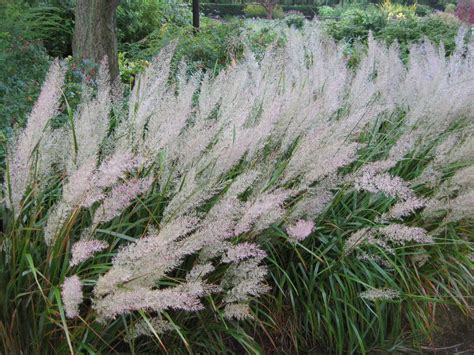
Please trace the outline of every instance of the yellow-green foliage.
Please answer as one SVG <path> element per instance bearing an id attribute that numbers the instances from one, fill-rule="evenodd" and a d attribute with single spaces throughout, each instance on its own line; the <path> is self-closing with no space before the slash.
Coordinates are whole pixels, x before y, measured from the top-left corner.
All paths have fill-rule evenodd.
<path id="1" fill-rule="evenodd" d="M 267 16 L 267 12 L 265 8 L 261 5 L 257 3 L 251 3 L 247 5 L 246 5 L 244 9 L 244 12 L 247 17 L 258 17 L 263 18 Z M 283 16 L 283 10 L 281 6 L 277 5 L 274 9 L 272 14 L 272 18 L 276 19 L 284 17 Z"/>
<path id="2" fill-rule="evenodd" d="M 394 3 L 390 0 L 384 0 L 380 7 L 383 13 L 387 15 L 389 19 L 402 19 L 411 17 L 415 16 L 416 10 L 416 4 L 410 5 L 409 6 L 400 4 L 398 3 Z"/>

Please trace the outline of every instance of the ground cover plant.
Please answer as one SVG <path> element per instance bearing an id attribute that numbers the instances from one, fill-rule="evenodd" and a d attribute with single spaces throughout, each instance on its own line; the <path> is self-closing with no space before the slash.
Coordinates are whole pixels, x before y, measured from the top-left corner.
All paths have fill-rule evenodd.
<path id="1" fill-rule="evenodd" d="M 95 89 L 83 86 L 81 103 L 59 126 L 51 124 L 58 112 L 66 69 L 60 61 L 54 61 L 26 126 L 10 143 L 5 180 L 0 257 L 0 337 L 3 353 L 38 353 L 48 351 L 81 353 L 126 352 L 137 353 L 268 352 L 279 351 L 306 353 L 320 349 L 339 353 L 366 352 L 373 350 L 416 349 L 430 341 L 436 315 L 450 305 L 469 318 L 472 287 L 473 188 L 474 44 L 465 42 L 465 32 L 459 32 L 456 48 L 450 56 L 430 42 L 413 44 L 405 66 L 396 45 L 389 47 L 368 36 L 368 49 L 355 67 L 349 67 L 341 47 L 323 34 L 317 24 L 307 24 L 301 31 L 285 28 L 285 43 L 267 48 L 258 59 L 248 48 L 243 59 L 231 63 L 214 76 L 181 63 L 171 76 L 175 47 L 167 46 L 136 79 L 130 96 L 124 99 L 117 85 L 111 85 L 105 64 L 100 67 Z"/>

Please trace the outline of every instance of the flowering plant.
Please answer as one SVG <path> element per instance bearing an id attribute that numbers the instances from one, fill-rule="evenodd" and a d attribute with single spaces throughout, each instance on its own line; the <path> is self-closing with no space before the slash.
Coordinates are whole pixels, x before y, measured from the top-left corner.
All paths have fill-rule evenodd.
<path id="1" fill-rule="evenodd" d="M 260 62 L 249 52 L 244 59 L 213 77 L 199 72 L 189 77 L 186 65 L 182 64 L 175 79 L 169 77 L 173 48 L 168 46 L 138 77 L 127 102 L 110 82 L 105 60 L 99 69 L 96 94 L 85 87 L 79 109 L 62 128 L 52 128 L 47 122 L 57 114 L 65 70 L 59 61 L 53 63 L 39 98 L 24 129 L 10 147 L 5 194 L 12 221 L 9 243 L 28 242 L 23 230 L 40 238 L 48 265 L 60 258 L 65 259 L 59 276 L 47 281 L 52 297 L 61 305 L 62 327 L 84 315 L 107 325 L 122 320 L 127 324 L 127 335 L 145 335 L 143 322 L 132 322 L 130 332 L 126 321 L 140 314 L 154 336 L 174 328 L 169 312 L 213 312 L 218 319 L 248 320 L 256 317 L 251 305 L 273 287 L 267 277 L 269 247 L 264 251 L 264 238 L 282 236 L 292 248 L 313 239 L 322 244 L 329 236 L 316 236 L 325 212 L 340 202 L 344 194 L 384 197 L 382 205 L 374 207 L 377 213 L 362 229 L 347 215 L 344 237 L 337 241 L 335 262 L 328 266 L 325 250 L 319 255 L 306 248 L 324 267 L 324 273 L 352 258 L 380 270 L 390 271 L 402 248 L 411 247 L 419 255 L 436 246 L 447 226 L 473 219 L 474 204 L 472 176 L 474 93 L 474 46 L 465 47 L 460 33 L 456 52 L 450 57 L 428 42 L 412 46 L 408 66 L 403 65 L 396 46 L 387 48 L 370 37 L 367 53 L 355 71 L 350 70 L 339 46 L 325 37 L 315 25 L 302 32 L 286 28 L 287 44 L 283 48 L 269 49 Z M 404 293 L 388 278 L 373 280 L 373 292 L 359 292 L 363 299 L 389 301 L 404 297 Z M 422 160 L 415 170 L 397 175 L 409 160 Z M 410 218 L 415 214 L 423 216 L 416 226 Z M 26 258 L 38 283 L 36 267 Z M 368 286 L 366 281 L 358 283 L 356 289 Z"/>

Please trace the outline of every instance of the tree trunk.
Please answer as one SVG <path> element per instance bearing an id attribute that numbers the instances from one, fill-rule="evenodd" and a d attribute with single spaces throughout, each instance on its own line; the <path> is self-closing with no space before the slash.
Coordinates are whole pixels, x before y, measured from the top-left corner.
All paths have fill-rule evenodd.
<path id="1" fill-rule="evenodd" d="M 192 0 L 192 6 L 193 22 L 193 26 L 196 30 L 199 29 L 200 25 L 199 6 L 199 0 Z"/>
<path id="2" fill-rule="evenodd" d="M 275 8 L 278 3 L 278 0 L 259 0 L 258 3 L 265 9 L 266 13 L 266 17 L 269 21 L 270 20 L 273 18 L 273 12 Z"/>
<path id="3" fill-rule="evenodd" d="M 77 0 L 75 12 L 75 26 L 73 40 L 73 56 L 80 59 L 89 59 L 99 64 L 106 55 L 107 55 L 111 80 L 115 80 L 119 76 L 116 27 L 116 8 L 121 0 Z"/>
<path id="4" fill-rule="evenodd" d="M 267 15 L 266 19 L 267 18 L 269 20 L 271 20 L 273 17 L 273 7 L 271 6 L 266 9 Z"/>

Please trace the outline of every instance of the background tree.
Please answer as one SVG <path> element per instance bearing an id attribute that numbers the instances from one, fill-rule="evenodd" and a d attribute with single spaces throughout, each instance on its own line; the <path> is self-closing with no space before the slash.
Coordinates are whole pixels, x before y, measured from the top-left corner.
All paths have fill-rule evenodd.
<path id="1" fill-rule="evenodd" d="M 278 0 L 258 0 L 259 4 L 260 4 L 265 8 L 267 15 L 267 19 L 272 19 L 273 17 L 273 11 L 277 4 L 278 4 Z"/>
<path id="2" fill-rule="evenodd" d="M 107 55 L 109 65 L 110 75 L 113 80 L 119 76 L 118 59 L 116 23 L 116 10 L 120 0 L 77 0 L 75 11 L 75 24 L 73 40 L 73 56 L 79 59 L 88 59 L 98 63 Z"/>

